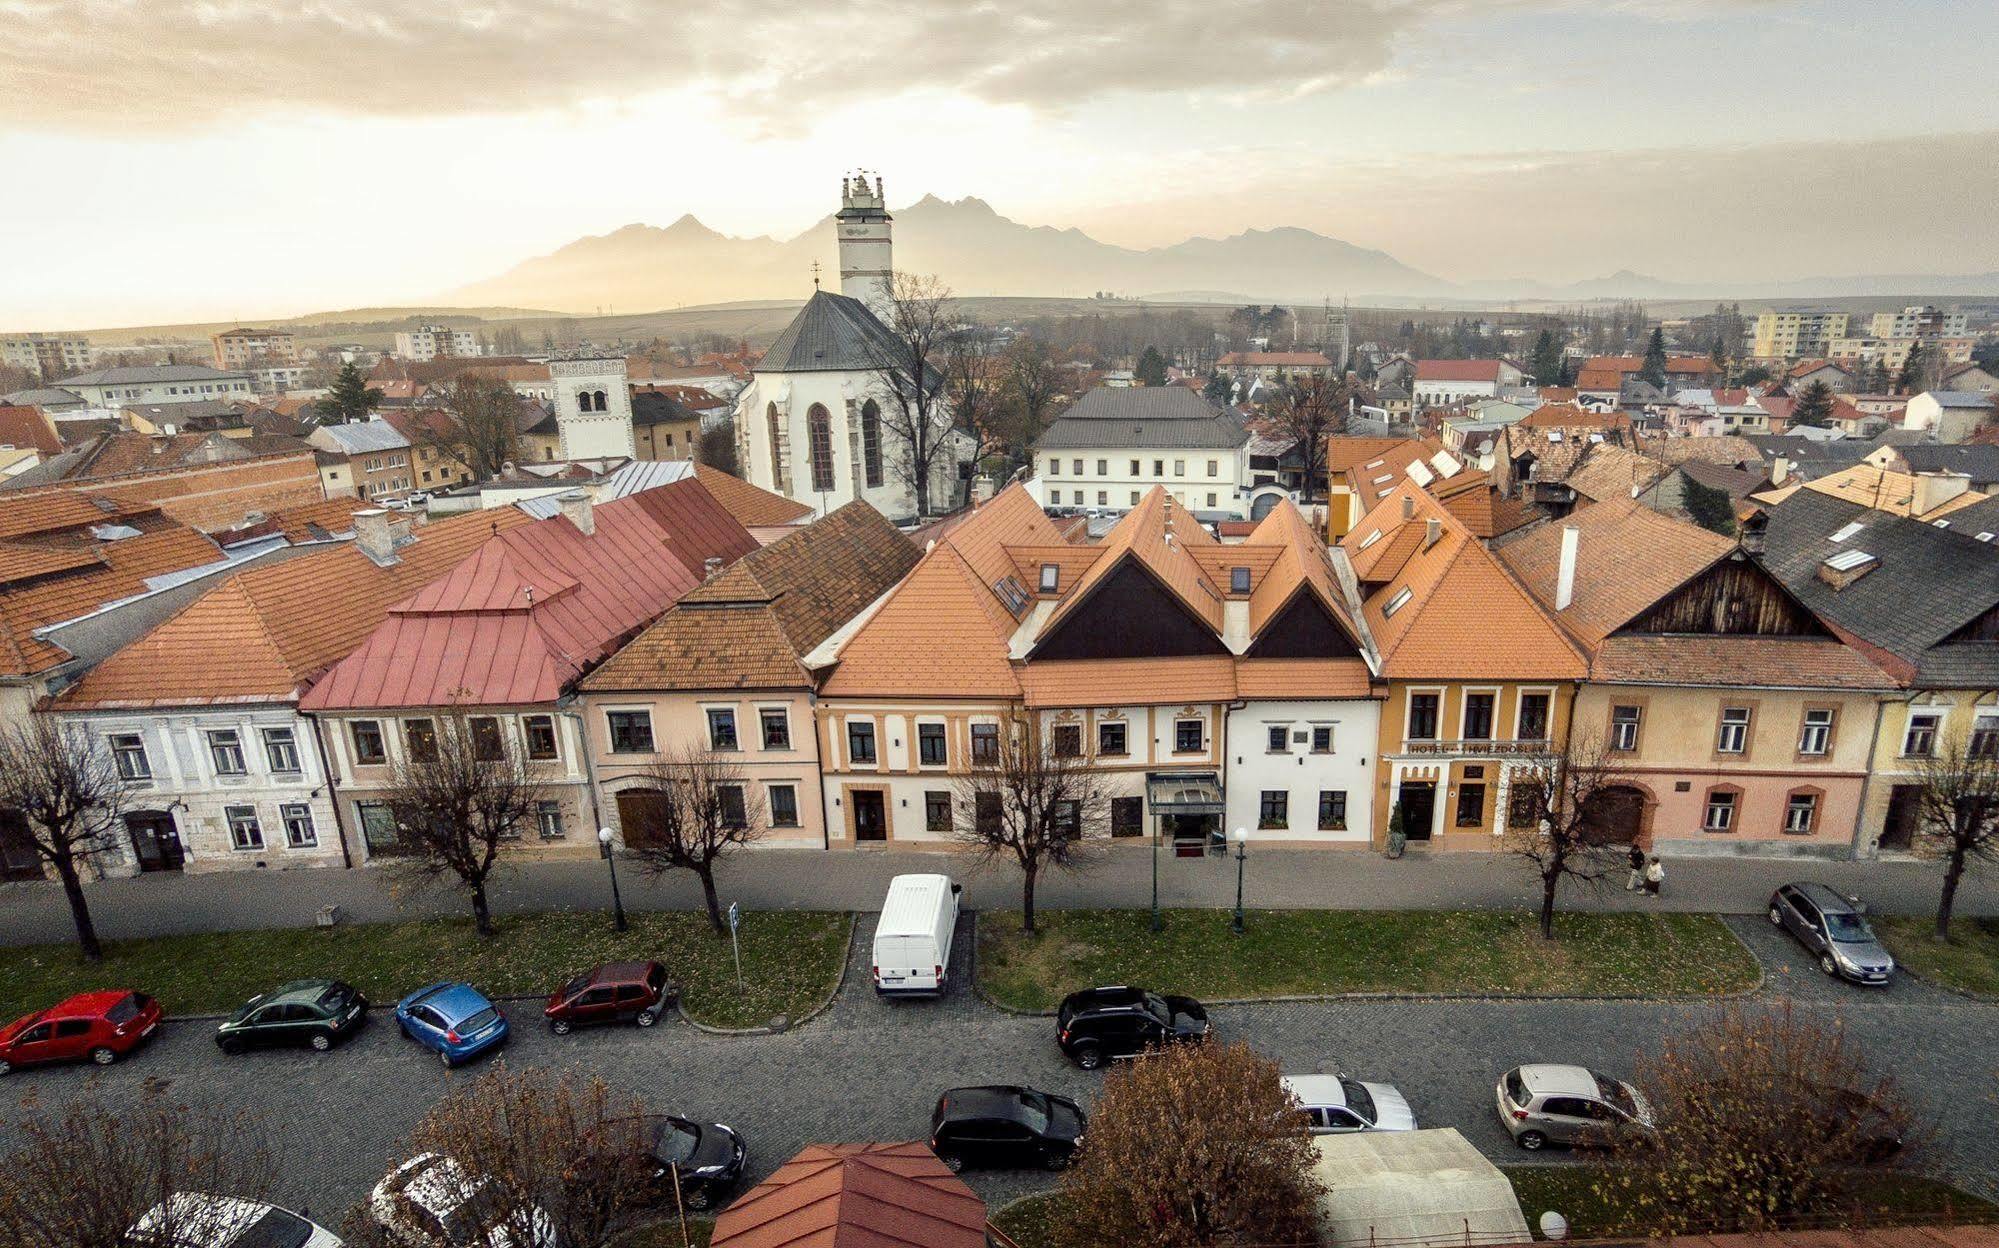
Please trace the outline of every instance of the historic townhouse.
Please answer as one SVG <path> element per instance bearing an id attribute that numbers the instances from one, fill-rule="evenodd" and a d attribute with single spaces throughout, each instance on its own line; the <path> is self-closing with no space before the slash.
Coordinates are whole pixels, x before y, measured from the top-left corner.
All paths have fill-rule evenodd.
<path id="1" fill-rule="evenodd" d="M 433 741 L 440 714 L 467 713 L 474 741 L 508 742 L 536 766 L 549 786 L 535 831 L 523 837 L 524 848 L 552 853 L 596 853 L 594 831 L 602 822 L 590 781 L 588 747 L 572 692 L 578 679 L 710 574 L 757 548 L 754 538 L 694 478 L 683 479 L 598 505 L 579 489 L 559 497 L 559 515 L 496 532 L 441 578 L 390 607 L 381 625 L 315 684 L 300 703 L 322 726 L 343 823 L 367 855 L 394 852 L 397 831 L 380 797 L 401 758 Z"/>
<path id="2" fill-rule="evenodd" d="M 120 857 L 125 870 L 193 872 L 256 867 L 343 866 L 359 860 L 358 848 L 342 840 L 323 742 L 297 705 L 310 684 L 381 625 L 391 605 L 419 590 L 493 536 L 529 522 L 522 512 L 509 508 L 438 521 L 412 530 L 407 520 L 376 509 L 354 514 L 352 541 L 238 573 L 94 668 L 49 705 L 102 739 L 131 789 Z"/>
<path id="3" fill-rule="evenodd" d="M 605 819 L 629 845 L 640 822 L 631 817 L 657 796 L 662 759 L 702 758 L 739 775 L 744 812 L 761 811 L 769 843 L 822 847 L 830 842 L 824 815 L 814 703 L 817 677 L 804 658 L 894 587 L 918 563 L 919 549 L 866 502 L 853 502 L 743 558 L 696 589 L 583 681 L 581 702 Z"/>
<path id="4" fill-rule="evenodd" d="M 1584 657 L 1458 516 L 1411 478 L 1404 478 L 1363 517 L 1341 544 L 1365 603 L 1364 624 L 1377 646 L 1388 690 L 1380 717 L 1374 829 L 1377 842 L 1386 838 L 1392 813 L 1399 805 L 1408 841 L 1448 849 L 1492 850 L 1512 816 L 1513 783 L 1527 761 L 1562 745 L 1575 688 L 1585 674 Z"/>
<path id="5" fill-rule="evenodd" d="M 1634 499 L 1611 499 L 1590 505 L 1505 547 L 1502 558 L 1589 656 L 1589 679 L 1579 694 L 1570 734 L 1572 759 L 1607 770 L 1609 781 L 1591 807 L 1600 834 L 1607 842 L 1633 842 L 1670 852 L 1851 855 L 1875 733 L 1877 700 L 1896 683 L 1731 539 L 1660 514 Z M 1834 567 L 1827 590 L 1848 571 Z"/>
<path id="6" fill-rule="evenodd" d="M 1370 816 L 1369 765 L 1376 730 L 1371 651 L 1351 588 L 1292 504 L 1283 501 L 1242 544 L 1221 546 L 1162 488 L 1154 488 L 1095 546 L 1066 545 L 1026 490 L 1016 485 L 940 533 L 914 570 L 860 626 L 813 657 L 834 664 L 822 686 L 818 720 L 832 842 L 945 841 L 972 815 L 957 787 L 972 765 L 1024 719 L 1051 752 L 1086 757 L 1108 777 L 1112 798 L 1105 827 L 1084 827 L 1086 835 L 1138 836 L 1154 831 L 1197 852 L 1237 825 L 1274 840 L 1364 843 Z"/>

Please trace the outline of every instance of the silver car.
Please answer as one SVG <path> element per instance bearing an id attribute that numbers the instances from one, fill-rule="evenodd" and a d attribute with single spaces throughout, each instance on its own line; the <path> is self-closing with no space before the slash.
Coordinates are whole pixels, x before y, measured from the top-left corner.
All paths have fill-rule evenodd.
<path id="1" fill-rule="evenodd" d="M 1364 1082 L 1337 1075 L 1282 1076 L 1281 1084 L 1299 1103 L 1309 1120 L 1309 1130 L 1313 1135 L 1381 1131 L 1407 1131 L 1416 1129 L 1416 1121 L 1405 1097 L 1394 1087 L 1384 1083 Z"/>
<path id="2" fill-rule="evenodd" d="M 1864 918 L 1864 907 L 1857 899 L 1841 895 L 1825 884 L 1800 881 L 1779 887 L 1770 898 L 1768 916 L 1772 924 L 1788 932 L 1818 959 L 1819 967 L 1828 975 L 1863 984 L 1887 985 L 1896 968 L 1893 957 L 1880 943 Z"/>
<path id="3" fill-rule="evenodd" d="M 1496 1091 L 1498 1115 L 1520 1148 L 1534 1152 L 1551 1143 L 1606 1145 L 1622 1134 L 1652 1131 L 1654 1121 L 1651 1108 L 1640 1093 L 1628 1083 L 1577 1065 L 1531 1064 L 1515 1068 L 1500 1079 Z"/>

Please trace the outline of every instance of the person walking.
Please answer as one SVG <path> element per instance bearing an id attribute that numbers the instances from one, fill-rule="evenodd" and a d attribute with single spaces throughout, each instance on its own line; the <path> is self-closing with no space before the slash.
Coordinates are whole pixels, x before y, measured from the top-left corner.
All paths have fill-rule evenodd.
<path id="1" fill-rule="evenodd" d="M 1646 895 L 1655 898 L 1659 897 L 1665 875 L 1665 869 L 1659 856 L 1652 856 L 1644 871 L 1644 884 Z"/>
<path id="2" fill-rule="evenodd" d="M 1638 843 L 1634 840 L 1629 849 L 1628 861 L 1630 870 L 1626 887 L 1626 891 L 1636 891 L 1643 885 L 1646 866 L 1646 855 Z"/>

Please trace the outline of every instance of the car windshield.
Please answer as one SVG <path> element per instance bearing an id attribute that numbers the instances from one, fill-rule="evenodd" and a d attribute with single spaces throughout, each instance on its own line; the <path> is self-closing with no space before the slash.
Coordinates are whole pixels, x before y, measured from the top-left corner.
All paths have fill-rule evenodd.
<path id="1" fill-rule="evenodd" d="M 1828 936 L 1836 942 L 1847 943 L 1872 942 L 1875 938 L 1865 919 L 1856 914 L 1844 912 L 1833 912 L 1826 915 Z"/>
<path id="2" fill-rule="evenodd" d="M 573 996 L 585 989 L 591 983 L 588 975 L 580 975 L 573 978 L 562 987 L 558 995 L 565 999 Z"/>
<path id="3" fill-rule="evenodd" d="M 1049 1126 L 1052 1104 L 1044 1094 L 1032 1091 L 1024 1091 L 1020 1098 L 1021 1111 L 1020 1122 L 1038 1135 L 1045 1134 Z"/>
<path id="4" fill-rule="evenodd" d="M 136 1018 L 144 1008 L 147 998 L 142 994 L 133 993 L 127 996 L 112 1007 L 106 1014 L 107 1021 L 115 1025 L 122 1024 Z"/>
<path id="5" fill-rule="evenodd" d="M 488 1007 L 462 1020 L 455 1029 L 462 1035 L 474 1034 L 482 1030 L 492 1023 L 496 1017 L 495 1011 Z"/>
<path id="6" fill-rule="evenodd" d="M 1343 1078 L 1340 1082 L 1349 1108 L 1370 1125 L 1377 1120 L 1377 1112 L 1375 1104 L 1367 1089 L 1359 1082 Z"/>
<path id="7" fill-rule="evenodd" d="M 1600 1099 L 1629 1117 L 1635 1117 L 1637 1113 L 1636 1103 L 1629 1088 L 1619 1081 L 1600 1074 L 1593 1074 Z"/>
<path id="8" fill-rule="evenodd" d="M 659 1160 L 668 1164 L 681 1165 L 690 1161 L 694 1156 L 700 1141 L 699 1129 L 692 1124 L 669 1120 L 659 1128 L 653 1148 L 654 1156 Z"/>
<path id="9" fill-rule="evenodd" d="M 311 1223 L 285 1210 L 270 1207 L 262 1215 L 245 1227 L 227 1243 L 227 1248 L 300 1248 L 310 1240 L 314 1229 Z"/>

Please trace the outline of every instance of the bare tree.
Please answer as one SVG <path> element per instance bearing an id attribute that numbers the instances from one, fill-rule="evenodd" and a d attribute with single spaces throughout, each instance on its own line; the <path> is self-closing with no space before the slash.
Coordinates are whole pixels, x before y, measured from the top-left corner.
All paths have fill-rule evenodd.
<path id="1" fill-rule="evenodd" d="M 1916 766 L 1918 795 L 1917 847 L 1943 864 L 1944 876 L 1933 932 L 1935 942 L 1948 942 L 1957 891 L 1968 868 L 1999 860 L 1999 737 L 1976 732 L 1947 734 Z"/>
<path id="2" fill-rule="evenodd" d="M 933 277 L 894 272 L 885 302 L 876 309 L 889 334 L 871 347 L 873 392 L 881 409 L 881 427 L 895 449 L 893 470 L 913 489 L 919 516 L 932 514 L 930 491 L 934 471 L 952 443 L 956 425 L 949 406 L 950 397 L 940 365 L 945 350 L 965 326 L 952 301 L 951 290 Z"/>
<path id="3" fill-rule="evenodd" d="M 1011 440 L 1005 427 L 1007 414 L 1005 380 L 998 343 L 989 327 L 968 323 L 947 339 L 939 366 L 945 399 L 955 426 L 969 435 L 975 443 L 971 458 L 976 462 L 1005 449 Z"/>
<path id="4" fill-rule="evenodd" d="M 613 1095 L 604 1080 L 541 1070 L 516 1072 L 497 1068 L 434 1104 L 407 1141 L 411 1156 L 434 1155 L 422 1175 L 457 1210 L 448 1229 L 414 1218 L 384 1227 L 368 1204 L 353 1209 L 347 1220 L 348 1243 L 366 1248 L 453 1248 L 466 1244 L 563 1245 L 567 1248 L 604 1248 L 659 1215 L 647 1120 L 637 1101 Z"/>
<path id="5" fill-rule="evenodd" d="M 1607 840 L 1613 830 L 1602 825 L 1608 791 L 1628 783 L 1608 761 L 1608 752 L 1601 744 L 1583 742 L 1572 732 L 1566 752 L 1537 756 L 1513 773 L 1511 809 L 1499 814 L 1506 822 L 1503 847 L 1536 876 L 1541 886 L 1539 924 L 1543 939 L 1555 940 L 1554 921 L 1558 895 L 1566 882 L 1595 889 L 1615 869 L 1623 852 Z"/>
<path id="6" fill-rule="evenodd" d="M 441 419 L 425 419 L 418 424 L 418 443 L 462 465 L 477 482 L 500 476 L 506 464 L 519 459 L 521 399 L 505 381 L 484 379 L 472 374 L 462 374 L 454 380 L 446 396 Z"/>
<path id="7" fill-rule="evenodd" d="M 1004 395 L 1010 411 L 1009 423 L 1017 448 L 1024 457 L 1051 420 L 1061 397 L 1066 393 L 1066 375 L 1063 360 L 1047 342 L 1037 337 L 1022 335 L 1009 344 L 1003 356 Z"/>
<path id="8" fill-rule="evenodd" d="M 708 916 L 717 935 L 726 932 L 715 881 L 716 866 L 740 848 L 761 839 L 768 827 L 766 812 L 741 769 L 727 754 L 686 746 L 646 769 L 649 798 L 625 804 L 628 814 L 623 831 L 625 848 L 643 869 L 655 875 L 682 869 L 694 873 L 702 884 Z"/>
<path id="9" fill-rule="evenodd" d="M 971 808 L 969 824 L 954 819 L 953 836 L 989 860 L 1010 858 L 1022 871 L 1023 931 L 1034 933 L 1036 885 L 1043 871 L 1085 869 L 1095 861 L 1082 830 L 1107 820 L 1110 796 L 1105 777 L 1092 766 L 1083 752 L 1080 724 L 1057 725 L 1044 737 L 1034 716 L 1023 712 L 1008 717 L 989 746 L 975 745 L 969 768 L 956 785 L 960 805 Z"/>
<path id="10" fill-rule="evenodd" d="M 0 1242 L 11 1248 L 109 1248 L 134 1242 L 130 1232 L 144 1220 L 148 1245 L 219 1244 L 240 1213 L 198 1198 L 199 1193 L 267 1201 L 280 1172 L 262 1125 L 244 1115 L 192 1111 L 153 1087 L 138 1104 L 111 1107 L 93 1098 L 74 1099 L 58 1112 L 35 1111 L 17 1125 L 19 1145 L 0 1161 Z"/>
<path id="11" fill-rule="evenodd" d="M 482 937 L 494 934 L 486 887 L 498 863 L 502 845 L 533 825 L 547 790 L 520 745 L 507 736 L 500 719 L 451 708 L 430 719 L 407 721 L 407 745 L 381 798 L 396 824 L 397 848 L 393 860 L 402 871 L 424 880 L 454 880 L 470 892 L 477 929 Z"/>
<path id="12" fill-rule="evenodd" d="M 1308 495 L 1322 494 L 1326 488 L 1327 439 L 1345 431 L 1352 396 L 1346 380 L 1303 373 L 1290 380 L 1271 409 L 1271 423 L 1281 435 L 1292 440 L 1301 463 L 1305 491 Z"/>
<path id="13" fill-rule="evenodd" d="M 36 713 L 0 731 L 0 811 L 13 812 L 21 822 L 13 831 L 58 877 L 67 899 L 83 955 L 92 961 L 102 958 L 102 950 L 82 887 L 85 870 L 112 852 L 129 788 L 106 747 L 83 726 L 45 713 Z"/>

